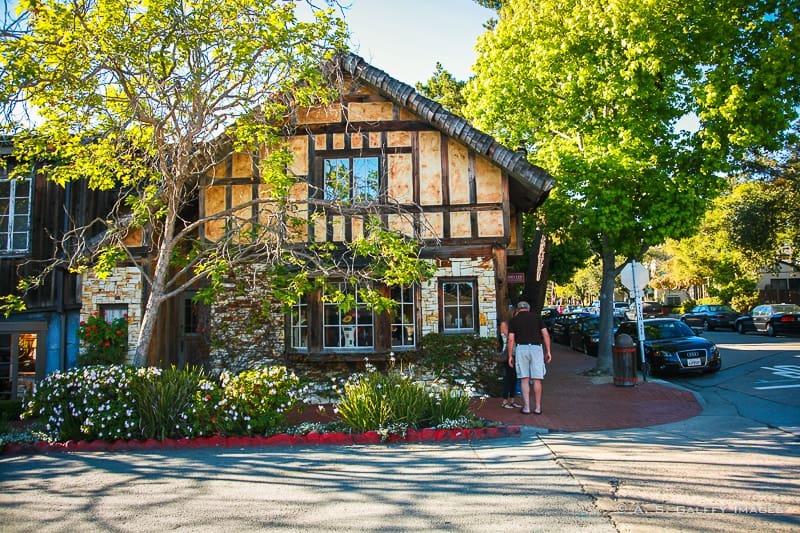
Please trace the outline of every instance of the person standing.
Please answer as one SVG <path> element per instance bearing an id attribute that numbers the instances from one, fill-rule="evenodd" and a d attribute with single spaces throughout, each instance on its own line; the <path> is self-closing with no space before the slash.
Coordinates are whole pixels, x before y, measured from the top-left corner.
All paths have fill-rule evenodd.
<path id="1" fill-rule="evenodd" d="M 520 301 L 517 305 L 517 314 L 509 321 L 507 350 L 510 364 L 515 364 L 516 373 L 521 382 L 523 405 L 520 413 L 527 414 L 542 414 L 541 402 L 544 376 L 546 372 L 545 365 L 550 363 L 552 359 L 549 333 L 540 315 L 530 312 L 530 304 L 526 301 Z M 530 384 L 531 380 L 533 384 L 535 409 L 531 412 L 530 391 Z"/>
<path id="2" fill-rule="evenodd" d="M 522 407 L 514 399 L 518 381 L 516 373 L 515 364 L 512 358 L 505 358 L 499 363 L 503 369 L 503 387 L 502 402 L 501 407 L 509 409 Z M 500 353 L 505 354 L 507 349 L 508 337 L 508 324 L 505 320 L 500 323 L 499 329 L 500 333 L 501 349 Z"/>

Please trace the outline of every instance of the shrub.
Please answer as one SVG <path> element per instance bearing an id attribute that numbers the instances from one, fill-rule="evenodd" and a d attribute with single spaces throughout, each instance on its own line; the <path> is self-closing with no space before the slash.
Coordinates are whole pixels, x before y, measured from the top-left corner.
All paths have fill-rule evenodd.
<path id="1" fill-rule="evenodd" d="M 299 387 L 300 380 L 281 365 L 254 370 L 249 370 L 232 377 L 229 373 L 223 373 L 221 377 L 223 396 L 220 402 L 221 414 L 223 421 L 222 431 L 230 434 L 243 435 L 263 434 L 272 431 L 284 423 L 287 413 L 300 403 L 305 391 Z"/>
<path id="2" fill-rule="evenodd" d="M 151 438 L 160 439 L 188 436 L 192 436 L 203 431 L 195 431 L 195 425 L 199 425 L 195 403 L 199 401 L 198 391 L 205 378 L 201 369 L 194 368 L 180 369 L 173 366 L 164 370 L 153 367 L 137 369 L 136 374 L 131 381 L 130 387 L 133 399 L 137 407 L 139 435 L 147 440 Z"/>
<path id="3" fill-rule="evenodd" d="M 385 372 L 376 371 L 374 367 L 368 366 L 366 373 L 352 375 L 345 384 L 337 405 L 337 411 L 343 422 L 356 431 L 377 431 L 384 437 L 391 433 L 403 433 L 410 427 L 419 428 L 439 425 L 455 419 L 468 420 L 474 418 L 469 411 L 471 396 L 470 391 L 462 387 L 435 382 L 427 384 L 414 380 L 410 372 L 405 372 L 392 366 Z"/>
<path id="4" fill-rule="evenodd" d="M 0 417 L 3 417 L 7 420 L 17 420 L 23 411 L 23 406 L 21 400 L 13 399 L 15 400 L 0 400 Z"/>
<path id="5" fill-rule="evenodd" d="M 104 439 L 108 440 L 132 438 L 137 435 L 135 405 L 130 393 L 131 368 L 119 366 L 88 366 L 61 372 L 55 372 L 47 376 L 38 384 L 23 417 L 40 417 L 44 424 L 44 429 L 53 440 Z"/>
<path id="6" fill-rule="evenodd" d="M 492 338 L 484 338 L 473 335 L 447 335 L 434 333 L 423 336 L 418 353 L 418 358 L 421 364 L 434 372 L 435 376 L 451 383 L 471 383 L 478 389 L 493 396 L 499 396 L 502 389 L 501 378 L 498 365 L 493 359 L 497 351 L 497 341 Z"/>
<path id="7" fill-rule="evenodd" d="M 376 371 L 373 367 L 368 367 L 367 372 L 351 376 L 344 385 L 343 393 L 337 403 L 338 414 L 347 425 L 358 431 L 368 431 L 386 428 L 391 425 L 402 424 L 407 427 L 419 424 L 425 417 L 427 409 L 426 394 L 424 387 L 420 384 L 413 382 L 411 376 L 393 368 L 384 373 Z"/>
<path id="8" fill-rule="evenodd" d="M 471 417 L 469 408 L 472 397 L 469 390 L 462 388 L 434 383 L 429 385 L 426 390 L 427 409 L 426 423 L 431 426 L 438 426 L 452 420 L 457 420 Z"/>
<path id="9" fill-rule="evenodd" d="M 84 351 L 78 356 L 78 366 L 124 364 L 127 358 L 128 324 L 127 315 L 107 323 L 102 313 L 94 313 L 85 321 L 81 322 L 78 333 Z"/>

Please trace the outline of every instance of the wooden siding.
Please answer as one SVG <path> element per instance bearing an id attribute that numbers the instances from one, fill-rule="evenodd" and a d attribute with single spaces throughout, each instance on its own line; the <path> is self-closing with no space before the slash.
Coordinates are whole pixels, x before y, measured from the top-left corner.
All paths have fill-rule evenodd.
<path id="1" fill-rule="evenodd" d="M 67 228 L 84 225 L 95 218 L 105 216 L 112 205 L 113 193 L 88 190 L 86 182 L 69 183 L 64 188 L 50 181 L 42 174 L 37 174 L 33 181 L 30 226 L 30 248 L 28 254 L 0 255 L 0 294 L 14 294 L 20 278 L 37 274 L 40 263 L 55 257 L 57 248 L 53 239 L 59 239 Z M 49 275 L 42 286 L 29 292 L 25 298 L 28 312 L 76 309 L 80 307 L 79 281 L 78 276 L 59 269 Z"/>

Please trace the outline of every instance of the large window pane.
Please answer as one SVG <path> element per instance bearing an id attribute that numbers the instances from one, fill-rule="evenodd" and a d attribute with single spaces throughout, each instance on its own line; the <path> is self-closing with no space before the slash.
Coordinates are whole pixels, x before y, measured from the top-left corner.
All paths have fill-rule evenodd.
<path id="1" fill-rule="evenodd" d="M 325 159 L 323 163 L 324 197 L 327 200 L 343 202 L 350 201 L 361 202 L 374 200 L 378 197 L 379 183 L 379 157 L 364 157 L 362 158 L 347 158 Z"/>
<path id="2" fill-rule="evenodd" d="M 326 159 L 324 162 L 324 197 L 326 200 L 341 201 L 349 199 L 349 193 L 350 189 L 349 182 L 349 178 L 350 172 L 349 167 L 350 161 L 347 159 Z"/>
<path id="3" fill-rule="evenodd" d="M 374 344 L 374 337 L 373 316 L 366 303 L 360 300 L 357 289 L 349 284 L 343 282 L 338 284 L 337 290 L 354 295 L 355 303 L 353 308 L 347 311 L 343 311 L 334 303 L 325 302 L 323 316 L 324 321 L 323 328 L 324 348 L 371 348 Z"/>
<path id="4" fill-rule="evenodd" d="M 411 347 L 416 346 L 416 338 L 414 292 L 414 287 L 408 287 L 404 288 L 392 288 L 391 293 L 392 299 L 398 302 L 398 307 L 393 311 L 391 329 L 392 327 L 392 346 L 400 348 Z"/>
<path id="5" fill-rule="evenodd" d="M 292 306 L 290 313 L 290 343 L 293 348 L 302 348 L 304 349 L 308 347 L 308 305 L 306 297 L 302 296 L 300 300 Z"/>
<path id="6" fill-rule="evenodd" d="M 27 251 L 29 247 L 30 192 L 30 180 L 9 180 L 2 176 L 0 180 L 0 252 Z"/>
<path id="7" fill-rule="evenodd" d="M 376 199 L 378 195 L 378 158 L 372 157 L 370 158 L 355 158 L 353 161 L 353 191 L 354 189 L 353 199 L 357 201 L 371 201 Z"/>
<path id="8" fill-rule="evenodd" d="M 442 314 L 444 331 L 457 332 L 471 332 L 475 330 L 475 318 L 476 314 L 475 305 L 476 300 L 475 295 L 475 283 L 472 281 L 443 281 L 441 286 L 442 288 Z"/>

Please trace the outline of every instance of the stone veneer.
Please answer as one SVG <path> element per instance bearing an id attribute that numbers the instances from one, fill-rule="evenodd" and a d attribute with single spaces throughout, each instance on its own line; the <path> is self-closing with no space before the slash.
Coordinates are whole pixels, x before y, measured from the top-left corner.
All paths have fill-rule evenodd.
<path id="1" fill-rule="evenodd" d="M 269 286 L 258 283 L 259 276 L 251 276 L 248 281 L 246 289 L 233 283 L 229 284 L 224 292 L 218 296 L 210 311 L 209 329 L 211 333 L 210 363 L 214 370 L 219 371 L 224 369 L 236 373 L 246 369 L 275 364 L 285 364 L 284 316 L 277 306 L 269 303 Z M 448 266 L 438 267 L 433 278 L 420 286 L 420 313 L 422 320 L 420 335 L 439 332 L 438 279 L 442 277 L 468 277 L 477 279 L 479 332 L 481 337 L 493 337 L 497 330 L 497 317 L 495 287 L 495 274 L 491 257 L 476 259 L 450 259 Z"/>
<path id="2" fill-rule="evenodd" d="M 128 323 L 128 360 L 133 361 L 142 315 L 141 301 L 143 289 L 142 275 L 137 267 L 119 267 L 112 270 L 112 274 L 102 280 L 95 277 L 91 277 L 84 273 L 81 279 L 82 286 L 81 295 L 81 309 L 80 320 L 84 321 L 95 312 L 99 312 L 102 305 L 127 305 Z"/>
<path id="3" fill-rule="evenodd" d="M 215 372 L 226 370 L 235 373 L 264 366 L 285 364 L 284 351 L 284 317 L 279 306 L 271 302 L 268 283 L 260 282 L 259 275 L 251 275 L 248 280 L 245 287 L 232 283 L 227 284 L 224 291 L 217 296 L 210 309 L 209 328 L 211 343 L 209 357 L 210 365 Z"/>
<path id="4" fill-rule="evenodd" d="M 439 278 L 448 277 L 472 277 L 477 279 L 479 323 L 479 336 L 484 337 L 492 337 L 496 335 L 497 329 L 497 319 L 495 275 L 492 257 L 475 259 L 469 258 L 454 258 L 449 260 L 449 265 L 437 268 L 433 277 L 427 282 L 422 284 L 420 288 L 420 310 L 422 321 L 420 337 L 430 333 L 439 333 L 439 315 L 438 284 Z"/>

